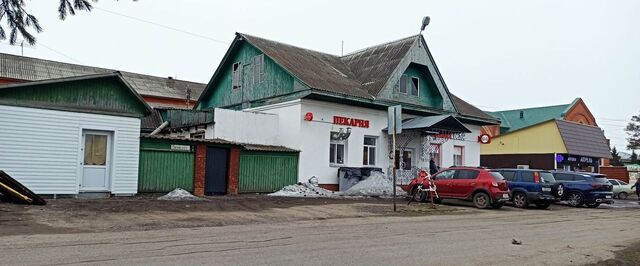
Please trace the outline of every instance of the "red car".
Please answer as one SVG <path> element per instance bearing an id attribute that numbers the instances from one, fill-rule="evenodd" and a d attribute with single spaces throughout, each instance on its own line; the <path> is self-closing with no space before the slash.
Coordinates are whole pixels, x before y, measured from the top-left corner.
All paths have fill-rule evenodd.
<path id="1" fill-rule="evenodd" d="M 506 182 L 500 173 L 485 168 L 475 167 L 452 167 L 436 173 L 432 178 L 436 186 L 436 192 L 439 197 L 434 200 L 437 202 L 443 199 L 454 199 L 471 200 L 477 208 L 501 208 L 510 198 L 508 186 Z M 414 193 L 420 184 L 426 183 L 426 177 L 417 177 L 411 181 L 408 187 L 410 193 L 416 201 L 423 201 L 427 200 L 426 192 L 418 193 Z"/>

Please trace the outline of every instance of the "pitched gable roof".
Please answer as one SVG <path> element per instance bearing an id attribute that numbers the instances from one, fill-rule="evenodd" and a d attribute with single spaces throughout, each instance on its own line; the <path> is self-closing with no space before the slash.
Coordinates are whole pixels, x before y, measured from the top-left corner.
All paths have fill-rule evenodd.
<path id="1" fill-rule="evenodd" d="M 539 107 L 492 112 L 487 112 L 497 118 L 501 119 L 502 122 L 501 127 L 505 129 L 504 133 L 510 132 L 554 119 L 559 119 L 563 118 L 566 110 L 572 106 L 569 103 L 564 105 L 559 105 Z M 519 117 L 522 111 L 523 118 Z"/>
<path id="2" fill-rule="evenodd" d="M 424 44 L 425 50 L 427 48 L 420 34 L 363 49 L 341 57 L 262 38 L 242 33 L 236 33 L 236 37 L 209 83 L 214 82 L 221 72 L 221 68 L 240 41 L 246 41 L 274 61 L 301 82 L 313 89 L 343 95 L 356 97 L 371 100 L 375 100 L 401 62 L 407 55 L 413 45 L 418 41 Z M 460 115 L 472 118 L 496 123 L 496 119 L 477 108 L 450 93 L 444 84 L 446 92 L 450 95 L 454 105 L 463 110 L 459 110 Z M 201 97 L 205 97 L 210 88 L 208 85 Z M 441 79 L 441 77 L 434 77 L 434 79 Z"/>
<path id="3" fill-rule="evenodd" d="M 340 58 L 350 68 L 362 85 L 362 88 L 372 95 L 378 95 L 383 88 L 393 72 L 419 37 L 420 36 L 416 35 L 383 44 L 378 45 L 367 48 L 346 55 Z"/>
<path id="4" fill-rule="evenodd" d="M 34 81 L 63 78 L 87 75 L 110 73 L 117 72 L 115 70 L 54 61 L 2 53 L 0 53 L 0 77 L 29 81 Z M 143 95 L 182 99 L 186 99 L 187 93 L 187 89 L 191 89 L 191 99 L 197 99 L 203 90 L 206 84 L 179 80 L 127 72 L 120 72 L 122 76 L 139 94 Z"/>
<path id="5" fill-rule="evenodd" d="M 561 136 L 568 153 L 576 155 L 586 156 L 600 158 L 611 158 L 610 148 L 607 140 L 603 132 L 599 127 L 587 125 L 569 121 L 561 120 L 555 120 L 556 123 Z"/>
<path id="6" fill-rule="evenodd" d="M 373 96 L 363 89 L 356 77 L 351 71 L 347 65 L 341 61 L 339 57 L 332 55 L 298 47 L 241 33 L 237 33 L 255 47 L 260 50 L 308 86 L 314 89 L 337 93 L 364 98 L 373 98 Z"/>

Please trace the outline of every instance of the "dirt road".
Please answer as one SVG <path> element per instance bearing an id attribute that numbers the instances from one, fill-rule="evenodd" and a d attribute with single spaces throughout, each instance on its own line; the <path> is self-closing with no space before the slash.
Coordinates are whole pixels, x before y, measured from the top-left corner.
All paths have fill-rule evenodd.
<path id="1" fill-rule="evenodd" d="M 0 257 L 2 265 L 97 264 L 114 265 L 146 264 L 151 265 L 390 265 L 579 265 L 611 258 L 616 251 L 640 239 L 638 232 L 630 228 L 639 228 L 638 209 L 624 208 L 574 209 L 557 206 L 552 210 L 524 210 L 507 207 L 501 210 L 487 210 L 449 214 L 403 217 L 375 216 L 353 218 L 309 220 L 193 228 L 177 228 L 143 231 L 57 234 L 15 235 L 0 237 Z M 522 241 L 522 245 L 512 245 L 512 238 Z"/>

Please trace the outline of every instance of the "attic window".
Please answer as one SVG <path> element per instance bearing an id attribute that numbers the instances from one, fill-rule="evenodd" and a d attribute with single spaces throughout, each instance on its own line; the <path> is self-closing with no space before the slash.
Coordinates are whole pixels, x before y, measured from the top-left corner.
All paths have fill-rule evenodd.
<path id="1" fill-rule="evenodd" d="M 419 78 L 415 77 L 412 77 L 411 80 L 411 95 L 416 96 L 420 95 L 419 94 Z"/>
<path id="2" fill-rule="evenodd" d="M 234 63 L 232 67 L 232 89 L 236 89 L 241 87 L 241 68 L 242 70 L 241 63 L 239 62 L 235 63 Z"/>
<path id="3" fill-rule="evenodd" d="M 264 73 L 265 75 L 264 68 L 264 54 L 261 54 L 254 57 L 253 60 L 254 65 L 253 70 L 253 79 L 255 85 L 264 81 Z"/>
<path id="4" fill-rule="evenodd" d="M 407 75 L 402 75 L 400 79 L 400 84 L 399 89 L 400 93 L 407 93 Z"/>

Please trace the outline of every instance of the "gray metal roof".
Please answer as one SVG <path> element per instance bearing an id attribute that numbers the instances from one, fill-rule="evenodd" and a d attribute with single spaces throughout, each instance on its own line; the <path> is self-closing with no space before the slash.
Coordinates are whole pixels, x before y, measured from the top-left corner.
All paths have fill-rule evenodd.
<path id="1" fill-rule="evenodd" d="M 451 115 L 439 115 L 435 116 L 419 117 L 409 119 L 402 122 L 402 129 L 405 130 L 419 129 L 422 130 L 444 130 L 454 132 L 458 132 L 471 133 L 471 131 L 467 128 L 459 121 Z"/>
<path id="2" fill-rule="evenodd" d="M 4 53 L 0 53 L 0 77 L 22 80 L 31 81 L 62 78 L 95 74 L 112 73 L 118 70 L 87 66 L 40 59 L 14 55 Z M 191 99 L 197 99 L 203 90 L 206 84 L 172 79 L 140 74 L 120 71 L 123 77 L 131 86 L 135 91 L 142 95 L 171 98 L 186 99 L 187 95 L 187 88 L 191 89 Z"/>
<path id="3" fill-rule="evenodd" d="M 565 146 L 569 154 L 600 158 L 611 158 L 610 148 L 602 129 L 598 127 L 562 120 L 556 120 L 557 126 Z"/>

